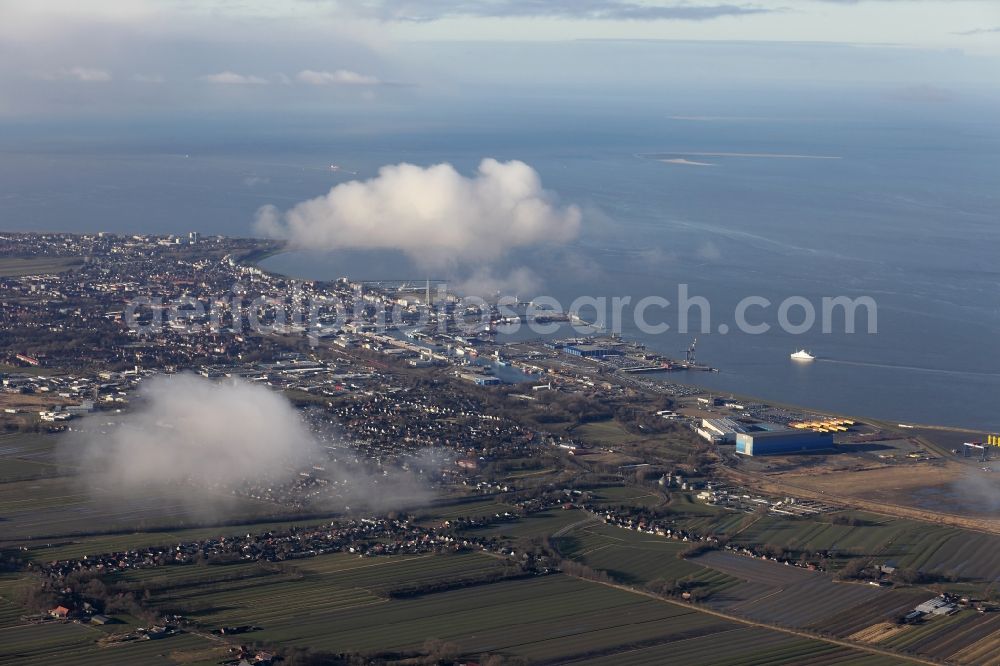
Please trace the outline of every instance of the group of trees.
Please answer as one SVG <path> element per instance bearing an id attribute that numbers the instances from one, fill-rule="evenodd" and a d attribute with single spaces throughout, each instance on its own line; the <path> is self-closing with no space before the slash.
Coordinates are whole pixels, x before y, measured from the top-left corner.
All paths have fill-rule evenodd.
<path id="1" fill-rule="evenodd" d="M 0 549 L 0 572 L 18 571 L 24 567 L 25 559 L 21 551 L 12 549 Z"/>
<path id="2" fill-rule="evenodd" d="M 568 575 L 587 580 L 608 583 L 615 583 L 616 581 L 604 570 L 595 569 L 581 562 L 569 559 L 563 559 L 559 565 L 560 570 L 564 573 Z"/>
<path id="3" fill-rule="evenodd" d="M 536 397 L 536 403 L 532 407 L 527 408 L 527 415 L 537 423 L 546 425 L 565 423 L 575 424 L 606 420 L 614 417 L 614 411 L 608 403 L 595 395 L 591 395 L 580 393 L 565 393 L 557 391 L 541 391 Z"/>
<path id="4" fill-rule="evenodd" d="M 864 526 L 869 524 L 868 522 L 855 516 L 838 513 L 831 518 L 831 523 L 835 525 L 849 526 L 853 527 Z"/>
<path id="5" fill-rule="evenodd" d="M 657 578 L 646 584 L 646 589 L 651 592 L 660 596 L 677 597 L 681 597 L 694 601 L 701 601 L 706 600 L 710 593 L 697 581 Z"/>
<path id="6" fill-rule="evenodd" d="M 957 583 L 962 579 L 957 573 L 952 571 L 941 574 L 926 572 L 913 567 L 897 567 L 893 569 L 884 571 L 880 565 L 871 557 L 851 557 L 837 573 L 837 578 L 841 580 L 876 580 L 882 577 L 887 571 L 891 571 L 888 575 L 894 583 L 908 585 L 930 585 L 932 590 L 940 594 L 946 590 L 941 583 Z"/>
<path id="7" fill-rule="evenodd" d="M 152 624 L 157 620 L 159 614 L 143 605 L 142 600 L 150 597 L 149 590 L 139 591 L 130 591 L 115 585 L 106 583 L 96 574 L 85 572 L 75 572 L 66 577 L 62 584 L 64 588 L 72 589 L 72 599 L 67 599 L 65 593 L 54 589 L 47 580 L 38 579 L 20 589 L 17 602 L 30 613 L 46 613 L 56 606 L 62 604 L 77 608 L 87 604 L 96 612 L 108 614 L 127 614 Z"/>
<path id="8" fill-rule="evenodd" d="M 512 580 L 537 575 L 536 571 L 513 564 L 509 564 L 500 569 L 492 570 L 468 576 L 463 576 L 419 582 L 401 585 L 385 590 L 384 594 L 390 598 L 407 598 L 482 585 L 487 585 L 506 580 Z"/>

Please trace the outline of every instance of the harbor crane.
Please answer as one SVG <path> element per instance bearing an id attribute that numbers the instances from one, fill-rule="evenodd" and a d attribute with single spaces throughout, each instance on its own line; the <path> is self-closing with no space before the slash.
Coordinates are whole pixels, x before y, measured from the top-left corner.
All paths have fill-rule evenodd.
<path id="1" fill-rule="evenodd" d="M 685 362 L 692 365 L 696 363 L 696 352 L 697 338 L 695 338 L 691 344 L 685 351 Z"/>

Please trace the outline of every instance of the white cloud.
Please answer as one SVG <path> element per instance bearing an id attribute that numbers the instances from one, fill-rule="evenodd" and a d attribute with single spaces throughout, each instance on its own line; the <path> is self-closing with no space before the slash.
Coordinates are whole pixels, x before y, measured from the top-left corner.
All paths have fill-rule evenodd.
<path id="1" fill-rule="evenodd" d="M 193 375 L 155 376 L 142 383 L 140 408 L 127 414 L 112 429 L 80 430 L 80 441 L 74 448 L 85 468 L 97 470 L 115 485 L 126 491 L 187 481 L 227 485 L 263 477 L 289 477 L 295 474 L 294 467 L 316 454 L 318 448 L 311 434 L 294 409 L 283 396 L 260 386 L 238 381 L 216 383 Z"/>
<path id="2" fill-rule="evenodd" d="M 51 80 L 73 80 L 83 82 L 107 82 L 113 80 L 111 73 L 103 69 L 77 66 L 70 68 L 62 69 L 57 72 L 43 75 L 41 78 Z"/>
<path id="3" fill-rule="evenodd" d="M 112 80 L 112 75 L 107 71 L 102 69 L 79 67 L 75 67 L 70 70 L 70 76 L 80 81 L 89 82 L 104 82 Z"/>
<path id="4" fill-rule="evenodd" d="M 382 167 L 377 177 L 366 181 L 353 181 L 337 185 L 324 196 L 303 202 L 283 213 L 271 205 L 258 210 L 255 226 L 258 233 L 287 240 L 295 247 L 315 249 L 395 249 L 405 252 L 423 267 L 475 266 L 499 259 L 511 249 L 536 245 L 566 243 L 577 236 L 582 214 L 577 206 L 558 207 L 553 196 L 542 188 L 538 173 L 521 161 L 500 162 L 489 158 L 482 160 L 474 177 L 464 177 L 449 163 L 423 167 L 405 163 Z"/>
<path id="5" fill-rule="evenodd" d="M 254 175 L 250 175 L 243 179 L 243 184 L 247 187 L 251 188 L 255 187 L 259 185 L 266 185 L 271 183 L 270 178 L 261 176 Z"/>
<path id="6" fill-rule="evenodd" d="M 498 291 L 501 295 L 524 297 L 538 293 L 542 284 L 541 278 L 533 271 L 523 266 L 512 270 L 505 274 L 497 274 L 489 268 L 480 268 L 473 271 L 471 275 L 457 281 L 449 282 L 449 288 L 465 296 L 477 296 L 485 298 L 493 297 Z"/>
<path id="7" fill-rule="evenodd" d="M 646 2 L 632 2 L 624 0 L 550 0 L 527 2 L 519 0 L 425 0 L 415 3 L 408 0 L 372 0 L 363 5 L 361 11 L 384 20 L 408 21 L 420 23 L 455 17 L 503 18 L 520 17 L 532 17 L 616 21 L 633 21 L 680 20 L 701 21 L 731 16 L 742 16 L 774 12 L 778 10 L 751 5 L 718 4 L 712 5 L 694 5 L 687 3 L 650 4 Z"/>
<path id="8" fill-rule="evenodd" d="M 348 70 L 339 69 L 333 72 L 325 71 L 305 70 L 301 71 L 296 75 L 296 79 L 300 82 L 312 85 L 322 86 L 323 85 L 363 85 L 370 86 L 379 84 L 380 80 L 376 77 L 362 74 Z"/>
<path id="9" fill-rule="evenodd" d="M 315 496 L 310 500 L 317 509 L 343 508 L 343 503 L 381 510 L 425 500 L 423 487 L 411 474 L 375 472 L 328 459 L 306 421 L 284 396 L 263 386 L 236 379 L 217 382 L 188 374 L 154 376 L 142 382 L 135 408 L 110 423 L 104 416 L 86 419 L 60 447 L 60 455 L 80 468 L 83 482 L 105 500 L 109 496 L 126 501 L 147 500 L 152 493 L 183 491 L 182 507 L 195 516 L 223 517 L 236 506 L 225 498 L 230 488 L 246 488 L 248 484 L 283 484 L 294 478 L 304 466 L 321 462 L 337 487 L 327 496 Z"/>
<path id="10" fill-rule="evenodd" d="M 1000 33 L 1000 25 L 995 27 L 990 27 L 973 29 L 954 32 L 953 34 L 964 36 L 978 35 L 996 33 Z"/>
<path id="11" fill-rule="evenodd" d="M 708 240 L 699 247 L 696 254 L 700 258 L 707 261 L 719 261 L 722 257 L 721 251 L 714 242 Z"/>
<path id="12" fill-rule="evenodd" d="M 219 73 L 201 76 L 201 80 L 212 83 L 230 85 L 264 85 L 270 82 L 266 79 L 252 75 L 243 75 L 228 70 Z"/>

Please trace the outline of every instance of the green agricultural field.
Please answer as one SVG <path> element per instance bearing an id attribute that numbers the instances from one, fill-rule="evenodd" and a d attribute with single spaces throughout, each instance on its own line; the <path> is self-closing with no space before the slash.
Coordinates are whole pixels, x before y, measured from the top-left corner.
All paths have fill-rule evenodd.
<path id="1" fill-rule="evenodd" d="M 61 473 L 62 469 L 54 463 L 30 460 L 22 458 L 0 456 L 0 483 L 28 480 L 55 476 Z"/>
<path id="2" fill-rule="evenodd" d="M 680 644 L 706 637 L 701 652 L 706 663 L 727 664 L 734 648 L 725 638 L 740 625 L 686 608 L 601 585 L 556 575 L 449 591 L 406 599 L 382 600 L 362 590 L 338 587 L 358 578 L 334 573 L 331 586 L 311 578 L 308 588 L 285 582 L 279 589 L 231 590 L 204 598 L 213 608 L 214 618 L 248 621 L 264 627 L 252 637 L 258 641 L 275 641 L 333 651 L 391 651 L 417 648 L 431 636 L 454 644 L 459 651 L 474 655 L 486 652 L 517 656 L 545 663 L 561 663 L 604 655 L 629 654 L 641 646 Z M 813 655 L 839 654 L 842 658 L 865 656 L 809 639 L 779 640 L 777 647 L 755 653 L 758 657 L 808 660 Z M 402 576 L 394 564 L 385 564 L 390 576 Z M 418 570 L 412 559 L 404 564 L 409 572 Z"/>
<path id="3" fill-rule="evenodd" d="M 241 562 L 224 565 L 172 565 L 137 569 L 109 576 L 109 580 L 119 583 L 125 583 L 132 590 L 147 586 L 157 589 L 171 589 L 211 585 L 219 582 L 239 579 L 267 577 L 279 573 L 273 568 L 267 568 L 264 564 L 257 562 Z"/>
<path id="4" fill-rule="evenodd" d="M 791 549 L 822 550 L 835 550 L 847 553 L 866 554 L 876 554 L 905 529 L 905 522 L 885 519 L 881 522 L 866 522 L 861 525 L 836 525 L 827 520 L 805 519 L 790 520 L 771 516 L 767 516 L 755 521 L 752 526 L 742 531 L 735 539 L 740 542 L 764 544 L 778 544 Z"/>
<path id="5" fill-rule="evenodd" d="M 538 478 L 554 474 L 559 471 L 555 468 L 541 468 L 537 469 L 520 470 L 504 477 L 504 481 L 511 481 L 529 479 L 533 478 L 537 480 Z"/>
<path id="6" fill-rule="evenodd" d="M 164 612 L 179 612 L 209 628 L 232 624 L 258 623 L 273 633 L 283 626 L 293 627 L 306 615 L 340 608 L 385 603 L 387 591 L 404 586 L 444 583 L 503 571 L 504 560 L 477 553 L 366 558 L 348 554 L 332 554 L 275 565 L 256 563 L 208 566 L 172 566 L 133 571 L 113 577 L 136 591 L 147 589 L 152 592 L 151 603 Z"/>
<path id="7" fill-rule="evenodd" d="M 18 433 L 12 434 L 0 435 L 0 484 L 63 475 L 71 472 L 72 468 L 59 463 L 56 453 L 58 437 L 35 433 Z"/>
<path id="8" fill-rule="evenodd" d="M 418 648 L 430 637 L 453 643 L 460 652 L 471 654 L 498 653 L 551 663 L 563 663 L 581 658 L 626 653 L 648 646 L 690 642 L 700 637 L 719 636 L 714 646 L 702 650 L 709 656 L 726 644 L 722 637 L 742 626 L 686 607 L 594 583 L 559 575 L 510 580 L 404 598 L 387 598 L 384 593 L 395 586 L 448 581 L 500 570 L 503 561 L 480 552 L 460 554 L 364 558 L 344 553 L 288 562 L 279 566 L 250 564 L 170 567 L 124 574 L 118 580 L 152 588 L 151 603 L 163 610 L 179 610 L 207 628 L 235 624 L 254 624 L 262 629 L 251 634 L 253 642 L 276 642 L 330 651 L 398 651 Z M 823 655 L 835 647 L 802 639 L 790 647 L 780 634 L 765 633 L 791 655 Z M 666 553 L 670 563 L 687 564 Z M 723 654 L 713 663 L 725 663 Z"/>
<path id="9" fill-rule="evenodd" d="M 656 492 L 628 486 L 597 487 L 591 493 L 595 504 L 614 506 L 619 505 L 652 507 L 663 503 L 663 497 Z"/>
<path id="10" fill-rule="evenodd" d="M 17 605 L 5 599 L 0 598 L 0 629 L 8 627 L 16 626 L 22 623 L 21 617 L 24 613 L 24 609 Z"/>
<path id="11" fill-rule="evenodd" d="M 943 634 L 971 620 L 976 614 L 970 611 L 966 611 L 949 616 L 929 618 L 918 625 L 891 637 L 884 642 L 885 646 L 905 650 L 918 650 L 923 646 L 933 646 Z"/>
<path id="12" fill-rule="evenodd" d="M 578 510 L 551 509 L 529 515 L 514 522 L 505 522 L 496 524 L 489 527 L 471 531 L 478 536 L 502 536 L 514 538 L 521 537 L 529 538 L 550 536 L 576 523 L 589 520 L 589 514 Z"/>
<path id="13" fill-rule="evenodd" d="M 99 629 L 73 623 L 52 623 L 29 625 L 0 629 L 0 664 L 16 664 L 20 666 L 49 666 L 53 664 L 71 664 L 75 666 L 104 666 L 111 664 L 171 665 L 180 663 L 193 664 L 216 664 L 223 655 L 218 651 L 219 645 L 213 641 L 189 634 L 168 637 L 160 640 L 138 641 L 103 647 L 96 642 L 106 634 Z"/>
<path id="14" fill-rule="evenodd" d="M 573 435 L 591 443 L 615 446 L 640 442 L 648 438 L 646 437 L 632 434 L 615 420 L 609 420 L 583 424 L 573 429 Z"/>
<path id="15" fill-rule="evenodd" d="M 450 555 L 415 555 L 368 558 L 346 553 L 337 553 L 290 561 L 276 565 L 256 562 L 202 566 L 194 565 L 170 566 L 136 570 L 114 576 L 116 580 L 135 585 L 135 589 L 145 585 L 159 590 L 155 603 L 162 605 L 168 600 L 192 599 L 198 602 L 207 598 L 214 600 L 217 594 L 253 586 L 263 587 L 294 582 L 303 588 L 312 587 L 334 593 L 344 590 L 360 589 L 377 594 L 404 585 L 445 582 L 504 570 L 504 560 L 478 553 L 465 553 Z"/>
<path id="16" fill-rule="evenodd" d="M 307 559 L 294 563 L 294 568 L 310 576 L 320 577 L 324 584 L 340 587 L 355 586 L 378 592 L 405 584 L 419 584 L 445 581 L 499 571 L 504 567 L 504 560 L 482 553 L 463 553 L 447 555 L 416 555 L 364 558 L 351 554 L 340 553 Z"/>
<path id="17" fill-rule="evenodd" d="M 78 257 L 34 257 L 30 258 L 4 257 L 0 259 L 0 277 L 15 277 L 31 275 L 42 275 L 59 273 L 81 265 L 84 261 Z"/>
<path id="18" fill-rule="evenodd" d="M 478 579 L 505 570 L 505 560 L 483 553 L 371 557 L 339 553 L 275 564 L 263 563 L 169 566 L 118 573 L 110 579 L 136 592 L 148 592 L 148 604 L 164 612 L 180 612 L 206 629 L 229 625 L 251 624 L 262 627 L 239 642 L 274 643 L 336 652 L 355 651 L 371 653 L 419 649 L 428 638 L 442 639 L 472 659 L 483 653 L 497 653 L 543 663 L 560 663 L 596 659 L 641 659 L 633 663 L 654 663 L 656 659 L 697 644 L 691 663 L 802 663 L 819 657 L 829 664 L 858 658 L 858 663 L 893 663 L 869 659 L 864 653 L 761 629 L 747 630 L 742 624 L 700 612 L 697 608 L 671 603 L 602 584 L 557 574 L 483 584 L 395 599 L 386 594 L 397 587 Z M 37 626 L 18 626 L 17 610 L 2 604 L 18 582 L 13 576 L 0 579 L 0 664 L 217 663 L 220 644 L 192 634 L 103 648 L 96 641 L 107 632 L 86 626 L 53 623 Z M 577 552 L 583 558 L 617 551 L 613 559 L 637 576 L 687 576 L 723 587 L 729 577 L 675 557 L 682 544 L 602 525 L 578 511 L 558 511 L 540 521 L 558 520 L 580 549 L 599 549 L 589 554 Z M 758 661 L 732 662 L 733 639 L 749 631 L 750 652 Z"/>
<path id="19" fill-rule="evenodd" d="M 738 627 L 727 632 L 640 648 L 623 653 L 569 663 L 586 663 L 591 666 L 656 666 L 667 663 L 691 666 L 776 666 L 783 665 L 796 666 L 809 663 L 833 665 L 840 664 L 855 666 L 889 666 L 911 662 L 879 655 L 860 653 L 851 649 L 760 629 Z"/>
<path id="20" fill-rule="evenodd" d="M 490 499 L 434 505 L 420 511 L 422 522 L 439 522 L 450 519 L 465 518 L 479 518 L 513 510 L 512 506 Z"/>
<path id="21" fill-rule="evenodd" d="M 205 602 L 221 610 L 197 619 L 256 623 L 264 629 L 253 634 L 254 640 L 270 640 L 334 651 L 398 650 L 419 647 L 429 636 L 456 643 L 463 650 L 502 652 L 528 657 L 559 660 L 580 651 L 614 649 L 626 642 L 715 630 L 727 624 L 704 615 L 609 588 L 560 576 L 551 576 L 473 587 L 406 599 L 384 600 L 363 589 L 341 587 L 354 581 L 386 583 L 379 571 L 361 572 L 354 570 L 308 580 L 306 584 L 284 583 L 274 589 L 227 590 L 205 597 Z M 401 581 L 409 575 L 426 575 L 413 560 L 375 565 L 388 576 Z"/>
<path id="22" fill-rule="evenodd" d="M 694 582 L 707 591 L 719 591 L 739 583 L 738 579 L 717 572 L 679 557 L 691 544 L 623 529 L 597 522 L 582 525 L 556 540 L 556 545 L 564 555 L 596 569 L 605 571 L 616 580 L 627 584 L 640 585 L 658 579 Z"/>
<path id="23" fill-rule="evenodd" d="M 296 628 L 300 639 L 331 649 L 373 650 L 378 649 L 398 649 L 420 645 L 429 636 L 457 643 L 464 650 L 501 652 L 533 658 L 563 659 L 577 652 L 620 646 L 624 642 L 697 630 L 708 631 L 726 625 L 713 618 L 602 586 L 560 576 L 549 576 L 535 579 L 498 583 L 485 589 L 471 588 L 336 612 L 314 629 L 316 635 L 308 636 L 309 622 Z"/>
<path id="24" fill-rule="evenodd" d="M 852 556 L 863 556 L 894 561 L 899 567 L 916 569 L 964 581 L 991 581 L 1000 569 L 1000 536 L 861 512 L 842 512 L 838 515 L 858 519 L 859 525 L 834 524 L 829 516 L 805 519 L 791 519 L 768 515 L 761 517 L 738 512 L 729 512 L 707 507 L 712 513 L 699 514 L 695 504 L 688 504 L 676 493 L 672 493 L 669 509 L 678 515 L 678 526 L 702 533 L 714 533 L 728 536 L 735 544 L 772 545 L 794 551 L 828 551 L 840 554 L 841 559 Z"/>
<path id="25" fill-rule="evenodd" d="M 159 527 L 173 527 L 190 520 L 192 509 L 196 508 L 189 493 L 180 488 L 126 500 L 102 493 L 100 488 L 86 488 L 76 476 L 0 483 L 0 516 L 4 519 L 0 543 L 21 543 L 30 539 L 52 541 L 68 536 L 91 533 L 98 528 L 106 532 L 130 530 L 153 530 Z M 230 515 L 244 519 L 265 518 L 278 512 L 279 507 L 254 500 L 219 496 L 229 503 Z"/>
<path id="26" fill-rule="evenodd" d="M 21 617 L 25 611 L 18 603 L 20 589 L 24 588 L 24 579 L 14 574 L 0 574 L 0 629 L 15 626 L 23 623 Z"/>

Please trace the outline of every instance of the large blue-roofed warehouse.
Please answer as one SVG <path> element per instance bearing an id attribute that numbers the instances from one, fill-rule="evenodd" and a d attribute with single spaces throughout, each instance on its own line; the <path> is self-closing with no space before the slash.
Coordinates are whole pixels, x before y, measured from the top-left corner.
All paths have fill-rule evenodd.
<path id="1" fill-rule="evenodd" d="M 757 455 L 787 455 L 800 453 L 830 450 L 834 448 L 833 434 L 820 432 L 789 429 L 742 433 L 736 434 L 736 453 L 752 456 Z"/>

